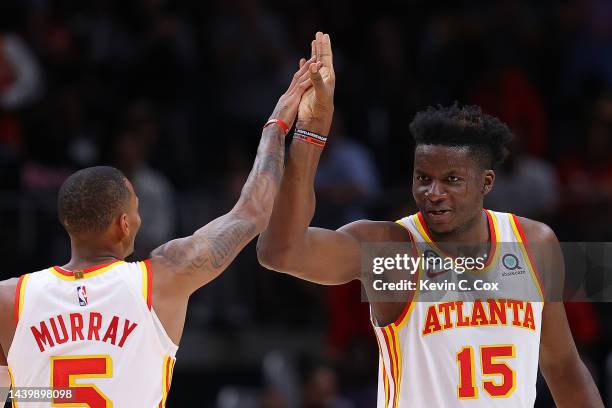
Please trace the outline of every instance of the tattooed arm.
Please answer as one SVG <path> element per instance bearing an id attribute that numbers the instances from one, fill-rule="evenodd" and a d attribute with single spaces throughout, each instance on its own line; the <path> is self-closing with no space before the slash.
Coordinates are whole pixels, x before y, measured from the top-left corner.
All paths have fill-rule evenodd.
<path id="1" fill-rule="evenodd" d="M 266 228 L 270 218 L 275 198 L 280 186 L 284 167 L 285 134 L 279 125 L 273 124 L 264 128 L 253 168 L 236 204 L 229 212 L 197 230 L 193 235 L 168 242 L 152 252 L 150 260 L 154 278 L 153 285 L 153 300 L 156 312 L 171 338 L 178 344 L 182 331 L 188 298 L 193 292 L 218 276 L 250 241 Z M 279 100 L 270 118 L 280 119 L 291 127 L 295 119 L 302 94 L 312 85 L 308 71 L 310 64 L 317 64 L 313 59 L 306 61 L 302 59 L 289 87 Z"/>

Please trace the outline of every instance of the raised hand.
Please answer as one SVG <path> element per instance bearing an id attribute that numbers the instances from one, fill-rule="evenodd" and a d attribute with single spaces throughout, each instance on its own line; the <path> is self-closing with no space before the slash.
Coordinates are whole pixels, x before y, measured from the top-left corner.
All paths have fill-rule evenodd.
<path id="1" fill-rule="evenodd" d="M 335 74 L 333 66 L 333 59 L 330 36 L 317 31 L 315 39 L 311 44 L 311 59 L 307 61 L 303 58 L 300 62 L 300 68 L 307 66 L 310 77 L 313 87 L 308 89 L 303 95 L 299 105 L 298 116 L 298 127 L 323 135 L 328 135 L 334 112 L 333 98 L 335 86 Z"/>
<path id="2" fill-rule="evenodd" d="M 280 97 L 274 110 L 269 119 L 279 119 L 283 121 L 291 128 L 295 120 L 297 113 L 300 100 L 305 92 L 312 86 L 311 74 L 309 71 L 309 66 L 316 66 L 314 55 L 312 58 L 307 61 L 303 59 L 300 62 L 300 69 L 295 73 L 289 86 L 285 93 Z"/>

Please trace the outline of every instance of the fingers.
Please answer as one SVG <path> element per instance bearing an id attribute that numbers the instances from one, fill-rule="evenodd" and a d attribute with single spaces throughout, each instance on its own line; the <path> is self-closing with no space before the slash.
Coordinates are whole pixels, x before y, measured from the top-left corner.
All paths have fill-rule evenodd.
<path id="1" fill-rule="evenodd" d="M 323 66 L 322 62 L 318 62 L 314 63 L 309 64 L 309 76 L 314 86 L 315 90 L 321 90 L 324 86 L 323 78 L 322 77 L 320 72 L 320 68 Z"/>
<path id="2" fill-rule="evenodd" d="M 311 57 L 314 56 L 317 62 L 319 61 L 323 62 L 323 65 L 333 70 L 333 55 L 331 45 L 331 39 L 329 34 L 324 34 L 321 32 L 317 32 L 315 36 L 315 40 L 311 41 Z"/>
<path id="3" fill-rule="evenodd" d="M 297 87 L 298 91 L 299 89 L 300 94 L 302 94 L 313 85 L 312 79 L 308 78 L 306 80 L 300 83 Z"/>
<path id="4" fill-rule="evenodd" d="M 315 58 L 316 61 L 316 55 L 317 57 L 316 50 L 316 40 L 313 40 L 311 43 L 311 58 Z"/>
<path id="5" fill-rule="evenodd" d="M 289 85 L 289 89 L 290 89 L 296 85 L 299 81 L 301 76 L 302 76 L 307 73 L 308 73 L 308 68 L 309 64 L 314 62 L 314 59 L 312 58 L 307 61 L 303 58 L 300 61 L 300 68 L 294 75 L 291 84 Z"/>
<path id="6" fill-rule="evenodd" d="M 329 34 L 324 34 L 321 39 L 321 52 L 320 59 L 326 67 L 333 67 L 333 57 L 331 44 L 331 40 Z"/>

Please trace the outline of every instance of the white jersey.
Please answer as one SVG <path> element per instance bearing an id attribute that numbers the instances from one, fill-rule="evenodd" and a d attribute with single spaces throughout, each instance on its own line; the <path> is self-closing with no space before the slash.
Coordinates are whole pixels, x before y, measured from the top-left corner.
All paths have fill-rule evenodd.
<path id="1" fill-rule="evenodd" d="M 512 407 L 533 407 L 535 401 L 543 301 L 540 279 L 533 265 L 524 233 L 518 219 L 514 215 L 486 210 L 490 230 L 491 246 L 485 266 L 480 271 L 466 272 L 462 275 L 454 273 L 425 273 L 421 267 L 419 273 L 420 280 L 438 281 L 473 275 L 489 282 L 511 282 L 514 290 L 518 289 L 523 296 L 518 297 L 502 292 L 493 298 L 461 301 L 455 294 L 453 301 L 438 298 L 433 301 L 429 299 L 433 292 L 417 289 L 412 300 L 395 322 L 380 328 L 372 318 L 380 352 L 378 399 L 377 408 Z M 410 232 L 419 253 L 424 247 L 439 254 L 443 253 L 432 240 L 421 213 L 397 221 Z"/>
<path id="2" fill-rule="evenodd" d="M 52 402 L 23 402 L 24 406 L 35 408 L 63 406 L 102 408 L 145 408 L 164 407 L 170 386 L 177 348 L 168 336 L 152 308 L 151 301 L 152 275 L 148 261 L 134 263 L 118 262 L 89 268 L 74 273 L 55 267 L 22 276 L 18 284 L 15 299 L 16 332 L 7 357 L 13 387 L 47 387 L 58 389 L 70 387 L 72 399 L 57 399 Z"/>

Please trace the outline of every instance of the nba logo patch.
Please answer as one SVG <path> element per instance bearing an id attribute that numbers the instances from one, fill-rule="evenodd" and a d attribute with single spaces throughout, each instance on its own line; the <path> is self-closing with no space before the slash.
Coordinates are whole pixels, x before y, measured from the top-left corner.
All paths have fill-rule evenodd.
<path id="1" fill-rule="evenodd" d="M 80 306 L 87 306 L 88 304 L 88 300 L 85 286 L 79 286 L 78 288 L 77 286 L 77 291 L 78 299 Z"/>

